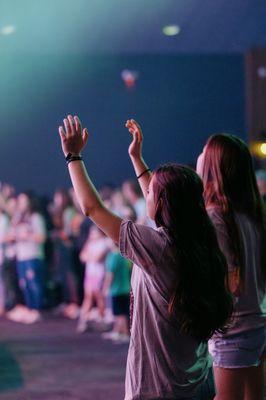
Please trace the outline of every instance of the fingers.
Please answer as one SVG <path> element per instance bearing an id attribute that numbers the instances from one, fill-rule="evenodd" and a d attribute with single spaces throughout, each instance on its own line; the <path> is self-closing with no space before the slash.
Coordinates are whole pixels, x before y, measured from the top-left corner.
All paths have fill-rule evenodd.
<path id="1" fill-rule="evenodd" d="M 128 129 L 131 134 L 135 134 L 133 133 L 138 132 L 133 128 L 128 128 Z"/>
<path id="2" fill-rule="evenodd" d="M 72 116 L 73 115 L 68 115 L 67 118 L 68 119 L 71 132 L 71 135 L 74 135 L 76 133 L 75 130 L 75 122 Z"/>
<path id="3" fill-rule="evenodd" d="M 77 116 L 73 117 L 72 115 L 68 115 L 67 118 L 66 118 L 63 120 L 66 134 L 66 137 L 75 135 L 77 132 L 77 134 L 81 134 L 82 130 L 81 122 Z"/>
<path id="4" fill-rule="evenodd" d="M 80 148 L 83 148 L 87 141 L 89 136 L 87 128 L 86 128 L 82 130 L 82 125 L 78 116 L 75 116 L 69 115 L 63 120 L 64 124 L 64 129 L 61 125 L 59 128 L 59 133 L 62 143 L 67 144 L 65 143 L 72 144 L 72 145 L 74 149 L 73 152 L 77 151 L 77 147 L 83 146 Z"/>
<path id="5" fill-rule="evenodd" d="M 133 119 L 131 119 L 131 121 L 135 126 L 138 131 L 138 138 L 139 142 L 143 140 L 143 137 L 141 128 L 139 124 Z"/>
<path id="6" fill-rule="evenodd" d="M 132 120 L 127 120 L 126 125 L 127 128 L 132 128 L 136 127 L 135 121 L 131 119 Z"/>
<path id="7" fill-rule="evenodd" d="M 78 116 L 74 116 L 75 127 L 77 132 L 80 133 L 82 132 L 82 126 L 80 120 Z"/>
<path id="8" fill-rule="evenodd" d="M 65 131 L 64 131 L 62 126 L 60 126 L 59 129 L 59 134 L 62 141 L 62 142 L 66 140 L 66 135 Z"/>
<path id="9" fill-rule="evenodd" d="M 139 142 L 138 137 L 138 136 L 137 132 L 133 132 L 133 144 L 137 144 Z"/>
<path id="10" fill-rule="evenodd" d="M 83 145 L 84 143 L 84 146 L 87 142 L 89 134 L 87 128 L 84 128 L 82 132 Z"/>
<path id="11" fill-rule="evenodd" d="M 65 118 L 63 121 L 65 129 L 66 135 L 66 136 L 70 135 L 71 131 L 68 119 Z"/>
<path id="12" fill-rule="evenodd" d="M 132 120 L 128 120 L 125 125 L 131 134 L 132 134 L 137 131 L 136 126 L 130 121 Z"/>
<path id="13" fill-rule="evenodd" d="M 138 124 L 135 120 L 131 119 L 132 120 L 127 120 L 126 124 L 124 125 L 129 129 L 140 130 L 140 126 Z"/>
<path id="14" fill-rule="evenodd" d="M 141 129 L 139 125 L 134 119 L 130 119 L 129 121 L 128 119 L 125 125 L 128 129 L 131 134 L 133 135 L 135 132 L 137 135 L 137 141 L 140 143 L 143 139 L 143 137 Z"/>

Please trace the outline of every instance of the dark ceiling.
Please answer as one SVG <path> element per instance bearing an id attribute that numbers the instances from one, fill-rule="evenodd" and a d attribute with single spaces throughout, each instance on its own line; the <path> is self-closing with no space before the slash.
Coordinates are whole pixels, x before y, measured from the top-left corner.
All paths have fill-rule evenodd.
<path id="1" fill-rule="evenodd" d="M 0 48 L 2 52 L 45 53 L 110 53 L 114 54 L 131 53 L 242 53 L 253 47 L 266 47 L 266 0 L 109 0 L 0 0 L 0 29 L 10 26 L 14 26 L 15 33 L 8 35 L 0 34 Z M 177 24 L 180 28 L 180 32 L 177 36 L 167 37 L 162 32 L 162 28 L 169 24 Z"/>

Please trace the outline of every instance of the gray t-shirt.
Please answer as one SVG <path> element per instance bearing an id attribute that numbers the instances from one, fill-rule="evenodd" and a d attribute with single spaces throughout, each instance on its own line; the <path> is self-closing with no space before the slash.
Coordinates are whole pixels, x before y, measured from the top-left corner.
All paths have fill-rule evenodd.
<path id="1" fill-rule="evenodd" d="M 261 327 L 266 325 L 266 308 L 265 285 L 265 281 L 262 277 L 261 270 L 261 242 L 260 233 L 253 222 L 245 214 L 235 213 L 234 215 L 243 244 L 245 276 L 244 291 L 239 296 L 235 297 L 234 311 L 230 328 L 223 337 Z M 216 229 L 217 236 L 220 247 L 226 258 L 229 272 L 233 272 L 238 266 L 236 261 L 232 253 L 230 243 L 234 238 L 230 237 L 227 231 L 226 226 L 221 213 L 218 208 L 214 207 L 207 210 L 210 217 Z"/>
<path id="2" fill-rule="evenodd" d="M 135 224 L 130 221 L 123 221 L 120 230 L 120 251 L 123 257 L 131 260 L 134 264 L 131 281 L 134 298 L 134 304 L 130 344 L 127 361 L 126 375 L 125 400 L 137 400 L 182 399 L 192 396 L 199 384 L 203 382 L 208 372 L 211 362 L 206 343 L 200 343 L 191 337 L 180 333 L 178 322 L 169 316 L 168 307 L 169 300 L 175 283 L 175 272 L 177 267 L 174 254 L 167 232 L 163 228 L 155 229 L 141 225 Z"/>

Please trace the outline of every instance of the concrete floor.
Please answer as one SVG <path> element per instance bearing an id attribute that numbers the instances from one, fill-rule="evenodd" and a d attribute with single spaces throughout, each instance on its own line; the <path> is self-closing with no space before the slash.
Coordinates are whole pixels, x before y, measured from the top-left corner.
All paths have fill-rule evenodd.
<path id="1" fill-rule="evenodd" d="M 122 400 L 124 393 L 124 381 L 127 345 L 114 344 L 106 340 L 102 340 L 98 332 L 87 332 L 81 335 L 75 333 L 76 323 L 62 318 L 56 318 L 48 315 L 40 322 L 33 325 L 24 325 L 2 319 L 0 321 L 0 400 L 7 400 Z"/>
<path id="2" fill-rule="evenodd" d="M 0 400 L 123 400 L 124 392 L 124 380 L 127 349 L 127 345 L 115 344 L 109 341 L 101 339 L 101 334 L 92 330 L 81 335 L 75 333 L 76 322 L 47 314 L 42 321 L 32 325 L 25 325 L 0 319 Z"/>

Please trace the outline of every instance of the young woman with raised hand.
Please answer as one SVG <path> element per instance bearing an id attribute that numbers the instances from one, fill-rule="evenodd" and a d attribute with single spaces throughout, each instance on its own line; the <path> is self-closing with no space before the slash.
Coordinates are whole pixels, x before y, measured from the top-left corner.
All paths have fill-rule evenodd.
<path id="1" fill-rule="evenodd" d="M 198 159 L 197 170 L 203 179 L 205 204 L 210 217 L 215 225 L 220 246 L 227 259 L 230 289 L 235 298 L 232 324 L 225 334 L 215 334 L 210 342 L 209 348 L 214 360 L 214 371 L 217 390 L 216 400 L 263 400 L 263 354 L 265 350 L 266 303 L 265 292 L 266 270 L 266 246 L 265 213 L 262 200 L 259 193 L 253 168 L 251 156 L 245 143 L 235 136 L 223 134 L 218 134 L 209 138 L 203 152 Z"/>
<path id="2" fill-rule="evenodd" d="M 80 154 L 88 140 L 88 130 L 82 128 L 79 119 L 69 115 L 64 121 L 64 127 L 59 128 L 62 146 L 67 162 L 74 189 L 83 212 L 119 246 L 121 254 L 134 263 L 131 282 L 134 298 L 132 325 L 126 372 L 125 400 L 187 399 L 208 400 L 213 398 L 207 379 L 211 364 L 207 347 L 207 340 L 218 330 L 223 328 L 231 314 L 232 300 L 226 287 L 227 269 L 225 258 L 219 249 L 213 226 L 209 219 L 205 209 L 202 195 L 203 189 L 202 184 L 196 173 L 186 167 L 173 164 L 161 166 L 151 174 L 142 157 L 142 135 L 140 127 L 134 120 L 127 121 L 126 126 L 132 135 L 132 141 L 129 147 L 129 154 L 146 201 L 148 215 L 155 221 L 157 229 L 126 221 L 112 214 L 103 204 L 87 173 Z"/>

